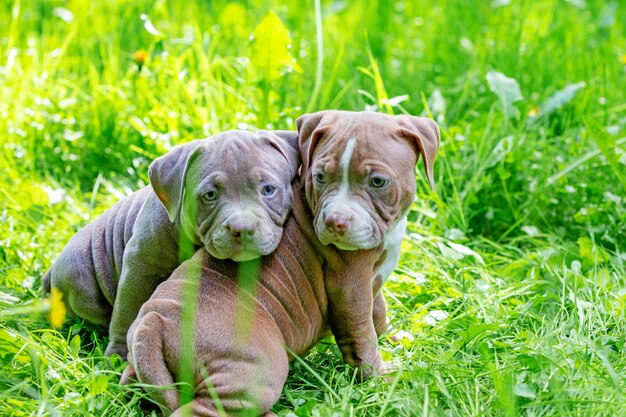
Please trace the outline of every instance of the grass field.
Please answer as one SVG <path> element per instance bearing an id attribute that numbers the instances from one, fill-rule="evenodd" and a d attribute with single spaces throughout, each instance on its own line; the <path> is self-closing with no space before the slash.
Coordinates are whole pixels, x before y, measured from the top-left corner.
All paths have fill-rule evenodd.
<path id="1" fill-rule="evenodd" d="M 0 0 L 0 416 L 140 416 L 140 390 L 119 387 L 117 374 L 123 363 L 107 364 L 102 355 L 107 340 L 96 329 L 74 319 L 55 329 L 49 323 L 50 302 L 40 302 L 40 278 L 72 234 L 122 197 L 146 184 L 148 162 L 176 144 L 231 128 L 295 128 L 295 119 L 304 112 L 330 108 L 430 115 L 442 126 L 442 146 L 435 168 L 437 191 L 429 191 L 421 171 L 400 266 L 385 287 L 394 326 L 412 332 L 416 340 L 395 344 L 380 340 L 382 355 L 399 369 L 392 380 L 356 383 L 342 363 L 336 346 L 330 341 L 318 345 L 309 356 L 295 363 L 275 412 L 280 416 L 620 416 L 626 409 L 626 9 L 623 1 L 565 0 L 322 1 L 317 15 L 314 1 L 288 0 L 207 1 L 121 0 Z"/>

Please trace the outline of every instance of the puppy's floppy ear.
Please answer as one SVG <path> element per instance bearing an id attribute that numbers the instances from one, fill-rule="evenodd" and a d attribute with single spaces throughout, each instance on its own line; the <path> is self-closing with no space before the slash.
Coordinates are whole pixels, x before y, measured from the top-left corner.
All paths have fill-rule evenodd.
<path id="1" fill-rule="evenodd" d="M 169 152 L 153 161 L 149 168 L 149 177 L 151 185 L 155 193 L 167 211 L 170 221 L 174 222 L 180 213 L 182 202 L 185 179 L 192 157 L 199 145 L 197 140 L 189 143 L 177 146 Z"/>
<path id="2" fill-rule="evenodd" d="M 401 131 L 403 135 L 414 142 L 418 149 L 422 157 L 427 178 L 432 189 L 434 189 L 433 165 L 437 155 L 440 142 L 440 132 L 437 123 L 430 119 L 424 117 L 408 116 L 395 116 L 400 119 Z"/>
<path id="3" fill-rule="evenodd" d="M 295 177 L 301 164 L 298 141 L 298 135 L 296 131 L 280 130 L 275 131 L 259 131 L 258 135 L 263 138 L 267 138 L 270 145 L 280 152 L 286 159 L 289 165 L 291 174 L 291 181 Z"/>
<path id="4" fill-rule="evenodd" d="M 321 111 L 315 113 L 303 115 L 296 120 L 297 130 L 298 130 L 300 154 L 302 159 L 302 170 L 301 175 L 305 176 L 310 167 L 313 153 L 320 139 L 327 131 L 327 125 L 322 125 L 321 122 L 324 117 L 332 111 Z"/>

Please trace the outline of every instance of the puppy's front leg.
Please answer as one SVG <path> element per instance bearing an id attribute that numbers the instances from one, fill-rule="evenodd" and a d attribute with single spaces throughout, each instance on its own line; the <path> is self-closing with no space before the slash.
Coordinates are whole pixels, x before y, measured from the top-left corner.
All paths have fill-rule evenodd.
<path id="1" fill-rule="evenodd" d="M 385 370 L 377 345 L 377 335 L 372 317 L 373 309 L 372 277 L 375 262 L 381 251 L 377 250 L 368 251 L 360 250 L 352 252 L 346 252 L 342 251 L 339 255 L 340 260 L 336 259 L 325 268 L 325 285 L 328 296 L 330 325 L 345 362 L 359 370 L 361 377 L 371 377 L 374 372 L 381 373 Z"/>
<path id="2" fill-rule="evenodd" d="M 137 316 L 141 307 L 150 297 L 158 285 L 166 279 L 179 264 L 179 238 L 177 228 L 168 220 L 164 209 L 158 206 L 153 209 L 140 213 L 136 222 L 133 235 L 128 242 L 124 252 L 123 265 L 118 286 L 109 327 L 109 343 L 105 352 L 107 356 L 117 354 L 126 359 L 127 351 L 126 337 L 129 327 Z M 146 204 L 159 204 L 155 197 L 148 200 Z"/>
<path id="3" fill-rule="evenodd" d="M 129 328 L 137 316 L 143 303 L 148 300 L 158 285 L 166 279 L 176 266 L 176 262 L 171 268 L 168 262 L 163 262 L 156 271 L 154 266 L 142 262 L 134 258 L 125 263 L 122 272 L 109 328 L 109 342 L 105 352 L 106 356 L 117 354 L 126 359 L 128 351 L 126 337 Z"/>

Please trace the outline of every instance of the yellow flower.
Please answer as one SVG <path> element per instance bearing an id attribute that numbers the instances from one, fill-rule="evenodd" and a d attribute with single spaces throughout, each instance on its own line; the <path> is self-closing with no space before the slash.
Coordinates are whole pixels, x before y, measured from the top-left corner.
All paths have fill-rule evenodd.
<path id="1" fill-rule="evenodd" d="M 132 57 L 135 62 L 139 68 L 140 70 L 149 60 L 150 56 L 148 52 L 143 49 L 139 49 L 133 53 Z"/>
<path id="2" fill-rule="evenodd" d="M 50 304 L 50 313 L 49 318 L 50 322 L 53 327 L 61 327 L 65 321 L 66 315 L 66 308 L 64 303 L 62 299 L 63 295 L 57 288 L 52 288 L 51 290 L 49 302 Z"/>
<path id="3" fill-rule="evenodd" d="M 528 116 L 531 117 L 537 117 L 539 114 L 540 110 L 537 106 L 533 106 L 528 113 Z"/>

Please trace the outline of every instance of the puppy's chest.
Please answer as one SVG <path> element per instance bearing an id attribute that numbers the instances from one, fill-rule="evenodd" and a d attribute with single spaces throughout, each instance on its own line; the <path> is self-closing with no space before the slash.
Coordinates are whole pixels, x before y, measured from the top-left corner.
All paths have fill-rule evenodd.
<path id="1" fill-rule="evenodd" d="M 392 274 L 396 267 L 400 258 L 401 246 L 402 240 L 406 231 L 407 223 L 407 217 L 405 216 L 389 231 L 385 238 L 385 243 L 384 250 L 386 254 L 386 258 L 376 271 L 373 278 L 372 277 L 374 287 L 383 285 L 387 278 Z"/>

